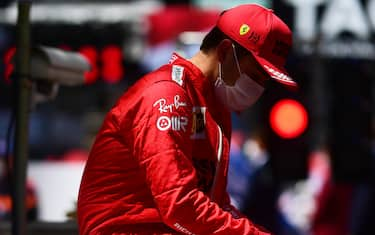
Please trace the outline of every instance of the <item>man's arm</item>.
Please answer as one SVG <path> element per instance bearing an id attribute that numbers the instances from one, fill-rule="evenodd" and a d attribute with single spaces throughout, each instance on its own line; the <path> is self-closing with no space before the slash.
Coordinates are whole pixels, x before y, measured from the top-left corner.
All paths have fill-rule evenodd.
<path id="1" fill-rule="evenodd" d="M 220 208 L 217 204 L 212 202 L 204 193 L 198 190 L 196 173 L 192 163 L 190 134 L 192 110 L 192 105 L 182 87 L 175 83 L 166 81 L 157 83 L 148 88 L 147 93 L 142 99 L 143 117 L 142 122 L 137 126 L 139 134 L 136 139 L 135 146 L 135 152 L 139 160 L 141 168 L 164 223 L 179 232 L 187 234 L 240 234 L 257 235 L 270 234 L 261 232 L 246 218 L 235 219 L 230 213 Z"/>

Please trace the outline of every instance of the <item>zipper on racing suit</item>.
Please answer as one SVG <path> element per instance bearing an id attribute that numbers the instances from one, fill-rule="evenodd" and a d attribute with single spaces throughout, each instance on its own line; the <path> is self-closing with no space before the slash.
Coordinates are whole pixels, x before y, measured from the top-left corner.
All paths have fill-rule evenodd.
<path id="1" fill-rule="evenodd" d="M 213 182 L 210 193 L 210 197 L 212 201 L 216 201 L 217 199 L 216 190 L 218 186 L 220 175 L 220 171 L 222 160 L 221 162 L 223 147 L 223 135 L 221 127 L 218 125 L 217 124 L 218 132 L 218 141 L 217 156 L 217 160 Z"/>

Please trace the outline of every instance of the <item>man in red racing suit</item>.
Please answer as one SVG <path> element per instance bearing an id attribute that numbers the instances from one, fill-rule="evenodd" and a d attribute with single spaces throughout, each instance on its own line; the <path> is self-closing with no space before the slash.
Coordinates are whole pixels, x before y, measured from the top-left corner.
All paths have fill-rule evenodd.
<path id="1" fill-rule="evenodd" d="M 250 78 L 237 78 L 242 69 L 256 78 L 256 83 L 263 84 L 272 74 L 262 68 L 256 57 L 250 54 L 247 46 L 226 32 L 226 22 L 233 17 L 229 11 L 221 16 L 216 27 L 206 37 L 202 44 L 200 52 L 189 61 L 175 54 L 169 63 L 143 77 L 124 94 L 106 116 L 102 127 L 93 146 L 82 177 L 78 201 L 78 218 L 80 235 L 95 234 L 220 234 L 262 235 L 269 234 L 254 225 L 231 205 L 226 189 L 231 129 L 230 111 L 240 111 L 241 102 L 221 97 L 214 82 L 219 78 L 228 84 L 235 84 L 237 80 Z M 243 13 L 253 16 L 276 17 L 270 10 L 254 5 L 243 5 L 233 9 L 234 13 Z M 243 25 L 252 23 L 233 18 Z M 254 101 L 253 95 L 242 97 Z M 254 85 L 261 89 L 262 85 Z M 253 84 L 247 88 L 252 89 Z"/>

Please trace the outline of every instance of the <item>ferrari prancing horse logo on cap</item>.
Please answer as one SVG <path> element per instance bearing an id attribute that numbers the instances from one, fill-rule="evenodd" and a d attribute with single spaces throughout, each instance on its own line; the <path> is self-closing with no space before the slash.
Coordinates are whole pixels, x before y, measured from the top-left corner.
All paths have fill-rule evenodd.
<path id="1" fill-rule="evenodd" d="M 241 36 L 242 36 L 249 32 L 250 31 L 250 27 L 246 24 L 242 24 L 242 26 L 240 28 L 240 32 L 239 32 Z"/>

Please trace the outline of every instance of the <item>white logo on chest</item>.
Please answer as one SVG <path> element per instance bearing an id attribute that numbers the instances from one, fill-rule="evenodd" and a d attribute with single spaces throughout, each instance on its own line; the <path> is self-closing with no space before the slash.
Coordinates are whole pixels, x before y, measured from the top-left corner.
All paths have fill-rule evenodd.
<path id="1" fill-rule="evenodd" d="M 170 117 L 166 116 L 163 116 L 159 117 L 156 124 L 158 129 L 161 131 L 165 131 L 171 128 L 171 129 L 175 131 L 179 131 L 181 130 L 185 132 L 186 131 L 186 127 L 188 124 L 188 118 L 186 117 L 174 116 Z"/>
<path id="2" fill-rule="evenodd" d="M 158 109 L 160 113 L 164 113 L 173 112 L 174 108 L 177 110 L 180 107 L 184 107 L 188 105 L 184 102 L 180 101 L 180 97 L 181 96 L 177 95 L 175 96 L 174 97 L 174 102 L 170 104 L 167 104 L 167 100 L 164 98 L 162 98 L 156 101 L 153 105 L 153 107 L 158 107 Z"/>

